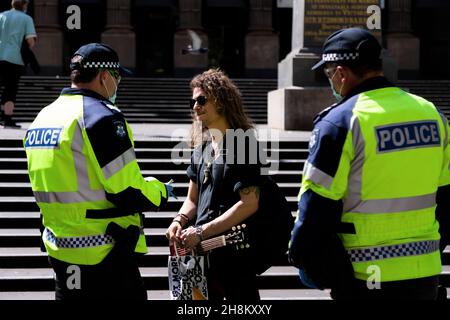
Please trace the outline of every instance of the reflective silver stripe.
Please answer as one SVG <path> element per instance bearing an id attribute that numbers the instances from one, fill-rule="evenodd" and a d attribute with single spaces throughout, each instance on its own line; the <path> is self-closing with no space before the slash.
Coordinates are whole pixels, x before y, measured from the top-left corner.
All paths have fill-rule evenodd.
<path id="1" fill-rule="evenodd" d="M 352 143 L 355 156 L 351 164 L 348 181 L 348 196 L 344 199 L 343 204 L 343 212 L 352 212 L 352 209 L 359 205 L 361 201 L 362 179 L 362 173 L 365 156 L 365 141 L 361 131 L 359 120 L 356 115 L 353 115 L 351 119 L 350 128 L 352 135 Z"/>
<path id="2" fill-rule="evenodd" d="M 135 153 L 133 148 L 130 148 L 118 157 L 106 165 L 102 168 L 102 171 L 106 179 L 108 179 L 113 175 L 120 170 L 129 163 L 136 159 Z"/>
<path id="3" fill-rule="evenodd" d="M 359 119 L 354 115 L 351 120 L 351 129 L 353 138 L 352 142 L 355 155 L 351 165 L 348 184 L 348 196 L 344 199 L 343 208 L 344 212 L 359 213 L 390 213 L 414 210 L 419 210 L 432 207 L 436 204 L 436 193 L 410 197 L 386 199 L 362 200 L 361 192 L 362 188 L 362 173 L 364 162 L 365 141 L 360 126 Z"/>
<path id="4" fill-rule="evenodd" d="M 355 207 L 345 212 L 360 213 L 391 213 L 407 211 L 414 210 L 419 210 L 428 208 L 432 207 L 436 205 L 436 193 L 412 197 L 399 198 L 387 199 L 365 200 L 361 200 L 359 204 Z"/>
<path id="5" fill-rule="evenodd" d="M 439 113 L 443 122 L 443 124 L 445 132 L 445 136 L 444 145 L 443 143 L 444 151 L 446 148 L 450 148 L 450 146 L 447 146 L 448 142 L 448 134 L 449 136 L 448 129 L 448 121 L 444 114 Z M 450 164 L 449 162 L 448 170 L 450 170 Z"/>
<path id="6" fill-rule="evenodd" d="M 56 237 L 47 227 L 44 231 L 44 238 L 48 241 L 54 245 L 59 248 L 83 248 L 99 246 L 110 244 L 114 244 L 114 240 L 111 236 L 104 234 L 90 236 L 76 237 Z"/>
<path id="7" fill-rule="evenodd" d="M 401 257 L 428 254 L 439 250 L 439 240 L 431 240 L 429 241 L 424 241 L 407 243 L 388 246 L 372 247 L 348 250 L 347 252 L 349 255 L 352 262 L 362 262 L 378 260 Z"/>
<path id="8" fill-rule="evenodd" d="M 444 149 L 445 149 L 448 143 L 448 126 L 447 128 L 448 122 L 447 118 L 443 114 L 439 113 L 440 116 L 442 120 L 445 134 L 444 144 L 443 145 Z"/>
<path id="9" fill-rule="evenodd" d="M 303 174 L 304 178 L 310 180 L 315 183 L 325 187 L 328 189 L 330 188 L 332 183 L 333 183 L 333 177 L 327 174 L 314 166 L 307 161 L 306 160 L 304 167 Z"/>
<path id="10" fill-rule="evenodd" d="M 104 190 L 93 191 L 91 190 L 88 194 L 86 193 L 83 194 L 79 192 L 39 192 L 35 191 L 33 192 L 36 200 L 39 203 L 65 203 L 63 204 L 77 203 L 91 201 L 100 201 L 106 199 Z"/>
<path id="11" fill-rule="evenodd" d="M 82 135 L 81 127 L 83 123 L 82 119 L 78 119 L 78 125 L 76 125 L 71 147 L 73 156 L 77 180 L 78 191 L 74 192 L 51 192 L 35 191 L 33 192 L 37 202 L 48 203 L 62 203 L 66 204 L 84 202 L 106 200 L 106 195 L 104 190 L 91 190 L 87 169 L 87 160 L 83 153 L 83 149 L 84 141 Z M 65 179 L 62 175 L 60 179 Z"/>

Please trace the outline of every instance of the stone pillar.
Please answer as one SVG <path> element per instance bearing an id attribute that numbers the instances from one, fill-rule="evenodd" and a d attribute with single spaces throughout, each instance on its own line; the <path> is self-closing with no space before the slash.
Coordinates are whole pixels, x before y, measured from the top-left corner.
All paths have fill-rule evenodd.
<path id="1" fill-rule="evenodd" d="M 208 48 L 208 38 L 206 34 L 203 30 L 201 18 L 202 10 L 202 0 L 184 0 L 179 2 L 179 27 L 174 36 L 174 74 L 178 76 L 191 76 L 201 71 L 205 70 L 208 64 L 208 53 L 196 54 L 182 54 L 182 50 L 186 48 L 193 43 L 187 30 L 193 30 L 202 39 L 201 47 Z"/>
<path id="2" fill-rule="evenodd" d="M 276 75 L 279 56 L 279 36 L 273 32 L 272 23 L 272 0 L 250 0 L 249 26 L 245 41 L 245 60 L 246 72 L 248 76 L 272 76 Z"/>
<path id="3" fill-rule="evenodd" d="M 386 33 L 386 40 L 387 48 L 398 65 L 399 73 L 406 73 L 411 75 L 419 73 L 420 63 L 420 39 L 412 34 L 411 15 L 412 0 L 390 0 L 388 3 L 388 21 Z"/>
<path id="4" fill-rule="evenodd" d="M 305 44 L 305 39 L 304 35 L 305 31 L 305 24 L 304 20 L 305 16 L 305 0 L 293 0 L 292 29 L 292 50 L 278 65 L 278 88 L 281 88 L 293 86 L 315 86 L 319 85 L 315 72 L 311 72 L 311 68 L 320 58 L 320 45 Z"/>
<path id="5" fill-rule="evenodd" d="M 63 33 L 58 22 L 58 0 L 34 0 L 34 19 L 37 35 L 37 41 L 36 45 L 33 49 L 37 59 L 41 65 L 43 74 L 58 74 L 62 71 L 63 63 Z"/>
<path id="6" fill-rule="evenodd" d="M 305 0 L 293 0 L 292 29 L 292 51 L 278 65 L 278 89 L 268 93 L 268 126 L 272 128 L 284 130 L 312 130 L 313 126 L 313 117 L 319 112 L 327 106 L 333 103 L 333 99 L 330 88 L 326 87 L 320 87 L 320 83 L 316 78 L 316 73 L 311 71 L 311 67 L 320 59 L 319 55 L 320 47 L 313 48 L 305 46 L 304 30 L 305 4 Z"/>
<path id="7" fill-rule="evenodd" d="M 344 0 L 338 1 L 293 0 L 293 12 L 292 51 L 278 65 L 278 89 L 268 93 L 268 127 L 284 130 L 311 130 L 313 126 L 313 119 L 316 114 L 335 102 L 328 82 L 321 69 L 312 72 L 311 67 L 321 59 L 322 47 L 324 42 L 329 35 L 338 30 L 352 25 L 356 27 L 367 28 L 367 21 L 369 17 L 367 10 L 368 5 L 379 5 L 379 0 L 365 1 L 363 6 L 353 0 Z"/>
<path id="8" fill-rule="evenodd" d="M 111 46 L 118 53 L 121 64 L 126 67 L 132 69 L 136 68 L 136 35 L 132 29 L 131 20 L 131 0 L 107 0 L 107 24 L 101 38 L 102 42 Z"/>

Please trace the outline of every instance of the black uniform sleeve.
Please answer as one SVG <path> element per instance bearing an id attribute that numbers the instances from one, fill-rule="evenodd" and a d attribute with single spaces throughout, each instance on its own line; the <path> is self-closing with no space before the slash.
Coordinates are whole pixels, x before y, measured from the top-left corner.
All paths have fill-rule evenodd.
<path id="1" fill-rule="evenodd" d="M 319 288 L 335 288 L 339 286 L 339 283 L 346 283 L 349 279 L 353 279 L 353 267 L 341 241 L 337 234 L 340 224 L 340 214 L 342 211 L 342 200 L 335 201 L 321 196 L 310 189 L 304 192 L 300 200 L 299 207 L 299 216 L 295 224 L 292 234 L 289 251 L 289 259 L 292 264 L 301 269 L 305 270 L 306 273 Z"/>
<path id="2" fill-rule="evenodd" d="M 443 186 L 438 188 L 436 202 L 437 202 L 436 213 L 436 218 L 439 223 L 439 232 L 441 237 L 440 244 L 440 248 L 442 253 L 446 246 L 450 244 L 450 189 L 450 185 L 446 185 L 448 186 Z"/>

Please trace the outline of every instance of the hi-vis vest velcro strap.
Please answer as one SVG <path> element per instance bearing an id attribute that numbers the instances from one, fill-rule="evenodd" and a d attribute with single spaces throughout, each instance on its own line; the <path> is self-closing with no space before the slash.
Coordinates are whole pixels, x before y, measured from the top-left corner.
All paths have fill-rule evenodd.
<path id="1" fill-rule="evenodd" d="M 386 259 L 393 258 L 428 254 L 439 250 L 439 240 L 433 240 L 429 241 L 424 241 L 400 244 L 388 246 L 372 247 L 369 248 L 353 249 L 347 251 L 349 255 L 352 262 L 363 262 Z"/>
<path id="2" fill-rule="evenodd" d="M 110 244 L 114 244 L 114 240 L 111 236 L 104 234 L 91 236 L 77 237 L 56 237 L 47 227 L 44 231 L 44 237 L 45 239 L 59 248 L 83 248 L 99 246 Z"/>

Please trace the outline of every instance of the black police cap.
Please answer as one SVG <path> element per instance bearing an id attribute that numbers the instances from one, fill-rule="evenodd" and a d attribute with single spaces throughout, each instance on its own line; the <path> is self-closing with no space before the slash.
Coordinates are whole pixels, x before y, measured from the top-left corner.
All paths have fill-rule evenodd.
<path id="1" fill-rule="evenodd" d="M 381 47 L 378 41 L 373 34 L 366 30 L 359 28 L 349 28 L 337 31 L 328 37 L 324 43 L 323 48 L 323 52 L 321 61 L 314 65 L 311 70 L 314 70 L 322 66 L 327 62 L 363 62 L 379 60 L 381 55 Z"/>
<path id="2" fill-rule="evenodd" d="M 85 45 L 81 47 L 73 54 L 72 59 L 70 66 L 70 70 L 84 70 L 113 69 L 117 69 L 124 73 L 131 74 L 131 71 L 121 66 L 119 62 L 119 58 L 117 52 L 109 46 L 105 44 L 97 43 L 91 43 Z M 80 59 L 73 59 L 79 55 Z"/>

